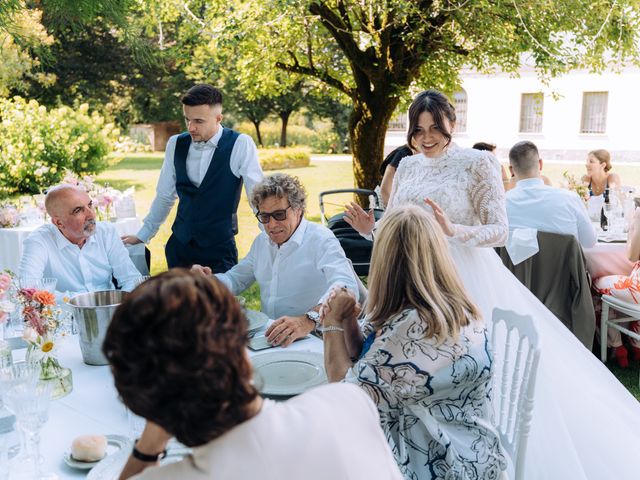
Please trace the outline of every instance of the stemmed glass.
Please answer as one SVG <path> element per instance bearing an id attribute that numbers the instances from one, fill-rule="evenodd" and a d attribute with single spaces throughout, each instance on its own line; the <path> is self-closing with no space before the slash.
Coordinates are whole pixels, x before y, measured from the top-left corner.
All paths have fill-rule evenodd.
<path id="1" fill-rule="evenodd" d="M 35 386 L 38 381 L 39 375 L 39 370 L 35 365 L 24 362 L 20 362 L 10 365 L 4 365 L 0 366 L 0 422 L 2 422 L 2 431 L 0 434 L 0 479 L 8 478 L 9 467 L 8 464 L 9 460 L 16 456 L 21 449 L 21 436 L 15 428 L 15 416 L 5 405 L 4 398 L 7 391 L 20 384 L 24 384 Z"/>
<path id="2" fill-rule="evenodd" d="M 59 478 L 54 473 L 43 473 L 41 469 L 40 446 L 40 430 L 48 418 L 48 413 L 51 396 L 52 384 L 48 382 L 33 383 L 25 382 L 14 386 L 5 394 L 7 408 L 15 414 L 18 427 L 26 434 L 27 455 L 23 464 L 33 464 L 33 474 L 30 478 L 41 480 L 53 480 Z"/>

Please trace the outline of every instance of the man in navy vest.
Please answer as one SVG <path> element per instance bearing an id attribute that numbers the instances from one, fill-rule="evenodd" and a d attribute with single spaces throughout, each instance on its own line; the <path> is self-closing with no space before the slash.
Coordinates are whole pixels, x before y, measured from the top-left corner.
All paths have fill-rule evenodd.
<path id="1" fill-rule="evenodd" d="M 237 210 L 243 182 L 249 199 L 254 185 L 263 180 L 263 175 L 258 159 L 256 146 L 251 138 L 222 126 L 222 94 L 211 85 L 199 84 L 191 88 L 181 99 L 188 132 L 173 136 L 169 139 L 153 203 L 141 229 L 136 235 L 123 237 L 124 242 L 130 244 L 149 242 L 166 219 L 177 198 L 179 198 L 177 213 L 165 250 L 168 267 L 189 267 L 194 264 L 206 265 L 216 272 L 224 272 L 237 264 L 238 256 L 234 237 L 237 233 Z"/>

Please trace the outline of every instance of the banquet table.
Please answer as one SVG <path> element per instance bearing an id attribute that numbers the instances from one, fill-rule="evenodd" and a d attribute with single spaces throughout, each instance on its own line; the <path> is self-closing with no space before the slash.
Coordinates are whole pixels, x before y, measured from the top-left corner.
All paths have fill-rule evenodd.
<path id="1" fill-rule="evenodd" d="M 627 257 L 626 243 L 614 243 L 598 242 L 594 247 L 583 249 L 585 256 L 587 269 L 593 279 L 608 275 L 630 275 L 634 264 Z"/>
<path id="2" fill-rule="evenodd" d="M 23 242 L 31 232 L 38 228 L 42 224 L 36 224 L 9 228 L 0 228 L 0 271 L 7 269 L 17 273 L 20 260 L 23 248 Z M 145 258 L 144 244 L 127 245 L 129 254 L 137 269 L 144 275 L 148 275 L 149 273 Z M 139 218 L 128 218 L 119 219 L 113 222 L 119 235 L 132 235 L 137 233 L 141 225 Z"/>
<path id="3" fill-rule="evenodd" d="M 66 337 L 60 348 L 59 360 L 62 365 L 71 369 L 73 376 L 73 391 L 65 397 L 51 402 L 48 421 L 44 426 L 41 433 L 41 452 L 44 459 L 43 472 L 55 472 L 61 480 L 85 478 L 89 471 L 75 469 L 67 466 L 63 459 L 64 454 L 76 436 L 84 434 L 115 434 L 129 436 L 129 429 L 126 410 L 118 398 L 109 366 L 91 366 L 83 363 L 77 336 Z M 323 352 L 322 341 L 312 336 L 292 344 L 286 350 Z M 261 355 L 284 350 L 278 347 L 258 352 L 248 352 L 252 356 Z M 14 359 L 24 355 L 24 350 L 15 350 Z"/>

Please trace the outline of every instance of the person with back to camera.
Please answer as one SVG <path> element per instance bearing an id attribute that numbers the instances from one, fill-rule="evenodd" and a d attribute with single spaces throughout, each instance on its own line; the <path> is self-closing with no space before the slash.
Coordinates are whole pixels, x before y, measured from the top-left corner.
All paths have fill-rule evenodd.
<path id="1" fill-rule="evenodd" d="M 504 165 L 500 164 L 503 185 L 506 191 L 510 190 L 514 188 L 517 182 L 514 174 L 509 175 L 506 170 Z M 482 151 L 487 151 L 491 153 L 497 157 L 496 153 L 497 145 L 485 142 L 477 142 L 471 148 Z M 552 182 L 548 177 L 544 175 L 539 175 L 545 185 L 552 186 Z"/>
<path id="2" fill-rule="evenodd" d="M 439 226 L 421 207 L 407 206 L 388 211 L 380 224 L 374 245 L 369 280 L 369 294 L 365 308 L 365 322 L 361 333 L 356 318 L 355 297 L 339 289 L 323 309 L 323 319 L 326 369 L 330 381 L 343 380 L 361 387 L 377 404 L 383 428 L 405 479 L 497 479 L 507 467 L 497 432 L 491 424 L 492 412 L 491 400 L 492 356 L 484 320 L 464 289 L 448 250 L 448 246 Z M 354 364 L 349 357 L 359 357 Z"/>
<path id="3" fill-rule="evenodd" d="M 452 103 L 440 92 L 429 90 L 417 95 L 409 110 L 408 141 L 414 141 L 420 153 L 403 159 L 396 173 L 388 210 L 404 204 L 418 205 L 433 214 L 448 238 L 451 254 L 467 291 L 485 319 L 491 319 L 495 307 L 531 315 L 542 340 L 542 354 L 538 370 L 526 472 L 527 478 L 570 478 L 574 480 L 598 480 L 605 478 L 637 480 L 636 447 L 640 442 L 640 404 L 607 368 L 523 285 L 505 268 L 493 247 L 504 245 L 509 234 L 504 189 L 501 183 L 499 165 L 494 156 L 486 152 L 458 147 L 452 140 L 456 117 Z M 352 203 L 345 217 L 362 235 L 375 236 L 373 214 Z M 604 461 L 605 458 L 617 458 L 616 462 Z"/>
<path id="4" fill-rule="evenodd" d="M 247 323 L 235 298 L 221 282 L 181 269 L 172 269 L 141 284 L 124 300 L 115 313 L 104 341 L 103 350 L 111 366 L 116 388 L 124 404 L 135 414 L 148 419 L 119 478 L 201 480 L 219 479 L 238 480 L 270 480 L 291 479 L 400 480 L 401 476 L 381 430 L 375 406 L 362 390 L 352 385 L 323 385 L 284 402 L 261 399 L 253 383 L 253 373 L 247 350 Z M 157 467 L 171 437 L 192 448 L 194 452 L 179 462 Z"/>

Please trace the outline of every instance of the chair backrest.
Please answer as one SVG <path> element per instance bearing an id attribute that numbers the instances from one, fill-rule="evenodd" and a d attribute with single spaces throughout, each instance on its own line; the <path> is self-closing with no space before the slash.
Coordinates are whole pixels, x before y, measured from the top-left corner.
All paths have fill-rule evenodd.
<path id="1" fill-rule="evenodd" d="M 494 423 L 498 431 L 502 445 L 510 457 L 513 471 L 509 478 L 520 480 L 524 478 L 524 466 L 528 439 L 533 410 L 536 375 L 540 354 L 539 337 L 531 316 L 520 315 L 512 311 L 495 308 L 493 312 L 492 343 L 494 360 L 493 365 L 493 389 Z"/>
<path id="2" fill-rule="evenodd" d="M 595 325 L 596 321 L 590 289 L 590 283 L 581 246 L 574 236 L 539 231 L 537 236 L 539 247 L 539 253 L 514 266 L 505 247 L 499 247 L 498 252 L 506 268 L 550 310 L 583 344 L 589 351 L 592 347 L 595 336 Z"/>

